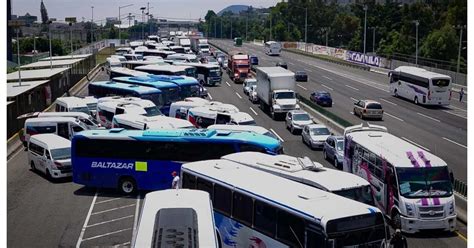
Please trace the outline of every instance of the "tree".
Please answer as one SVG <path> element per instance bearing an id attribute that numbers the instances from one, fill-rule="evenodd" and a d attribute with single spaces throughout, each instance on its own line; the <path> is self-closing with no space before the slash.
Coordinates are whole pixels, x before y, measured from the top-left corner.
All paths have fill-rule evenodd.
<path id="1" fill-rule="evenodd" d="M 458 46 L 455 45 L 459 42 L 456 34 L 456 30 L 450 25 L 445 25 L 444 27 L 438 30 L 435 30 L 429 34 L 422 44 L 420 51 L 421 56 L 431 58 L 433 59 L 446 60 L 456 59 Z"/>

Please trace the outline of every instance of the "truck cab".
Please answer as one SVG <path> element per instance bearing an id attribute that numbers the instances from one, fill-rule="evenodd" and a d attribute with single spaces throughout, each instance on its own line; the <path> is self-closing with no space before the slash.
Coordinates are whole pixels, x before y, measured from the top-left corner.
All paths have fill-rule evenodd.
<path id="1" fill-rule="evenodd" d="M 229 55 L 229 59 L 227 67 L 227 71 L 229 75 L 230 78 L 236 83 L 243 83 L 244 80 L 248 77 L 250 69 L 249 60 L 249 58 L 247 54 L 238 53 L 230 56 Z"/>

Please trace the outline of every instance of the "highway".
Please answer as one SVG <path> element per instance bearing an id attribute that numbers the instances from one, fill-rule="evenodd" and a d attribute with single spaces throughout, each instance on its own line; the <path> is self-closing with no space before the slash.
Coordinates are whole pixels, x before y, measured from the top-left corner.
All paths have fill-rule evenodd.
<path id="1" fill-rule="evenodd" d="M 311 92 L 318 90 L 325 90 L 332 94 L 334 104 L 329 110 L 353 124 L 361 123 L 363 121 L 352 113 L 353 104 L 356 99 L 369 99 L 378 101 L 384 106 L 384 121 L 371 121 L 371 123 L 386 126 L 390 132 L 418 146 L 426 149 L 443 159 L 458 179 L 467 183 L 467 104 L 457 101 L 457 94 L 453 93 L 453 99 L 449 107 L 441 108 L 435 108 L 416 105 L 409 101 L 391 96 L 389 92 L 388 77 L 385 75 L 336 64 L 285 51 L 279 56 L 269 56 L 265 54 L 263 47 L 250 43 L 244 43 L 242 48 L 236 48 L 231 40 L 211 40 L 218 46 L 227 51 L 240 49 L 249 54 L 259 56 L 259 66 L 274 66 L 279 61 L 285 61 L 288 65 L 288 69 L 294 71 L 307 71 L 309 82 L 298 82 L 296 90 L 299 94 L 308 98 Z"/>
<path id="2" fill-rule="evenodd" d="M 106 246 L 129 247 L 133 231 L 138 219 L 143 197 L 146 192 L 142 192 L 138 195 L 126 197 L 118 194 L 113 190 L 97 190 L 83 187 L 75 184 L 68 180 L 57 182 L 50 182 L 42 176 L 29 170 L 27 155 L 24 151 L 20 151 L 11 157 L 7 164 L 8 182 L 7 194 L 8 199 L 7 204 L 8 243 L 8 247 L 102 247 Z M 257 124 L 273 131 L 282 139 L 285 153 L 294 156 L 307 156 L 327 167 L 332 165 L 323 159 L 321 151 L 314 151 L 305 146 L 301 141 L 301 136 L 292 134 L 286 129 L 283 121 L 274 121 L 256 105 L 252 104 L 243 92 L 241 85 L 234 84 L 224 73 L 221 86 L 207 88 L 211 98 L 217 101 L 233 104 L 241 110 L 249 113 L 256 120 Z M 453 247 L 467 247 L 467 227 L 458 222 L 458 231 L 452 234 L 441 232 L 429 232 L 408 236 L 409 247 L 428 247 L 432 248 Z M 100 72 L 93 80 L 96 81 L 109 79 L 104 72 Z M 343 99 L 339 100 L 338 96 L 335 107 L 342 103 Z M 87 94 L 86 87 L 79 95 Z"/>

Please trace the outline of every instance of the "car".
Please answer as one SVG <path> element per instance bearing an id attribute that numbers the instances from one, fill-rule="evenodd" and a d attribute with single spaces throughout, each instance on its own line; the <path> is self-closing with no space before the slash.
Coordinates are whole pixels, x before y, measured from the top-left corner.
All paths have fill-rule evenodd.
<path id="1" fill-rule="evenodd" d="M 308 76 L 306 72 L 304 71 L 296 71 L 295 74 L 295 80 L 298 82 L 307 82 L 308 80 Z"/>
<path id="2" fill-rule="evenodd" d="M 244 81 L 243 86 L 243 90 L 244 94 L 249 95 L 249 93 L 251 86 L 256 85 L 257 81 L 255 78 L 246 78 Z"/>
<path id="3" fill-rule="evenodd" d="M 316 91 L 310 94 L 310 100 L 315 103 L 322 106 L 332 107 L 332 98 L 329 92 L 325 91 Z"/>
<path id="4" fill-rule="evenodd" d="M 288 69 L 288 67 L 287 63 L 283 61 L 280 61 L 276 63 L 276 66 L 282 67 L 283 68 Z"/>
<path id="5" fill-rule="evenodd" d="M 310 115 L 306 112 L 302 110 L 292 110 L 288 112 L 287 111 L 286 119 L 285 117 L 286 126 L 291 132 L 293 135 L 296 131 L 300 131 L 302 130 L 304 126 L 314 123 Z"/>
<path id="6" fill-rule="evenodd" d="M 311 124 L 305 126 L 302 131 L 302 140 L 304 144 L 308 145 L 311 149 L 322 148 L 323 148 L 327 138 L 332 134 L 326 126 L 321 124 Z"/>
<path id="7" fill-rule="evenodd" d="M 368 118 L 375 119 L 383 120 L 383 113 L 384 111 L 382 105 L 378 102 L 371 100 L 358 100 L 358 101 L 354 103 L 353 114 L 360 117 L 362 119 Z"/>
<path id="8" fill-rule="evenodd" d="M 250 64 L 253 65 L 258 65 L 259 63 L 258 57 L 254 55 L 250 55 L 249 58 Z"/>
<path id="9" fill-rule="evenodd" d="M 334 166 L 338 169 L 342 169 L 343 160 L 344 158 L 344 137 L 342 136 L 338 136 L 330 135 L 326 140 L 324 144 L 323 151 L 323 157 L 327 160 L 333 161 Z"/>
<path id="10" fill-rule="evenodd" d="M 249 94 L 249 100 L 253 103 L 258 103 L 259 100 L 257 94 L 257 90 L 256 92 L 257 85 L 254 85 L 250 87 Z"/>

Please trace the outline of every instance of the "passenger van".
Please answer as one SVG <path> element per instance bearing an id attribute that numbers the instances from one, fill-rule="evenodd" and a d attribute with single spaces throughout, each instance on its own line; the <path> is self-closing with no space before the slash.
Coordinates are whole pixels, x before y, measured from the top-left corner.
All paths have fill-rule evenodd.
<path id="1" fill-rule="evenodd" d="M 114 115 L 112 123 L 112 128 L 122 128 L 130 130 L 136 130 L 159 129 L 166 129 L 189 128 L 194 128 L 193 124 L 186 120 L 179 119 L 166 116 L 152 116 L 150 117 L 137 114 L 121 114 L 117 115 Z"/>
<path id="2" fill-rule="evenodd" d="M 211 125 L 216 124 L 246 125 L 256 125 L 255 121 L 249 114 L 244 112 L 240 112 L 235 106 L 228 104 L 222 104 L 220 105 L 215 105 L 198 107 L 190 109 L 188 111 L 187 119 L 197 127 L 200 128 L 206 128 Z"/>
<path id="3" fill-rule="evenodd" d="M 151 103 L 148 107 L 134 103 L 126 103 L 118 101 L 114 101 L 110 101 L 100 102 L 97 107 L 97 121 L 103 126 L 107 128 L 111 128 L 114 115 L 121 114 L 133 114 L 150 116 L 161 115 L 161 113 L 154 104 Z"/>
<path id="4" fill-rule="evenodd" d="M 67 139 L 71 140 L 74 134 L 89 129 L 84 123 L 80 121 L 76 118 L 70 117 L 45 117 L 41 118 L 30 118 L 25 121 L 24 128 L 23 144 L 26 148 L 31 136 L 39 134 L 48 133 L 52 133 Z"/>
<path id="5" fill-rule="evenodd" d="M 71 97 L 60 97 L 56 99 L 56 103 L 55 110 L 57 112 L 82 112 L 87 114 L 91 114 L 91 113 L 87 105 L 88 101 L 83 98 L 78 97 L 74 96 L 69 96 Z"/>
<path id="6" fill-rule="evenodd" d="M 39 134 L 30 138 L 28 145 L 28 163 L 33 171 L 40 171 L 46 174 L 47 178 L 59 178 L 72 176 L 71 155 L 71 141 L 69 140 L 54 134 Z"/>
<path id="7" fill-rule="evenodd" d="M 198 102 L 182 101 L 178 101 L 176 102 L 175 102 L 170 105 L 169 116 L 172 117 L 182 119 L 187 119 L 188 110 L 192 108 L 203 106 L 207 103 Z M 206 101 L 208 100 L 202 99 Z"/>
<path id="8" fill-rule="evenodd" d="M 215 248 L 219 247 L 215 227 L 212 203 L 208 192 L 198 190 L 178 189 L 170 189 L 168 190 L 157 191 L 146 194 L 140 218 L 137 227 L 132 239 L 132 247 L 140 248 L 143 247 L 198 247 Z"/>
<path id="9" fill-rule="evenodd" d="M 91 129 L 95 129 L 100 127 L 98 126 L 100 126 L 93 117 L 87 114 L 80 112 L 34 112 L 30 113 L 27 113 L 16 118 L 19 119 L 37 118 L 52 117 L 71 117 L 76 118 L 80 121 L 82 122 Z"/>

